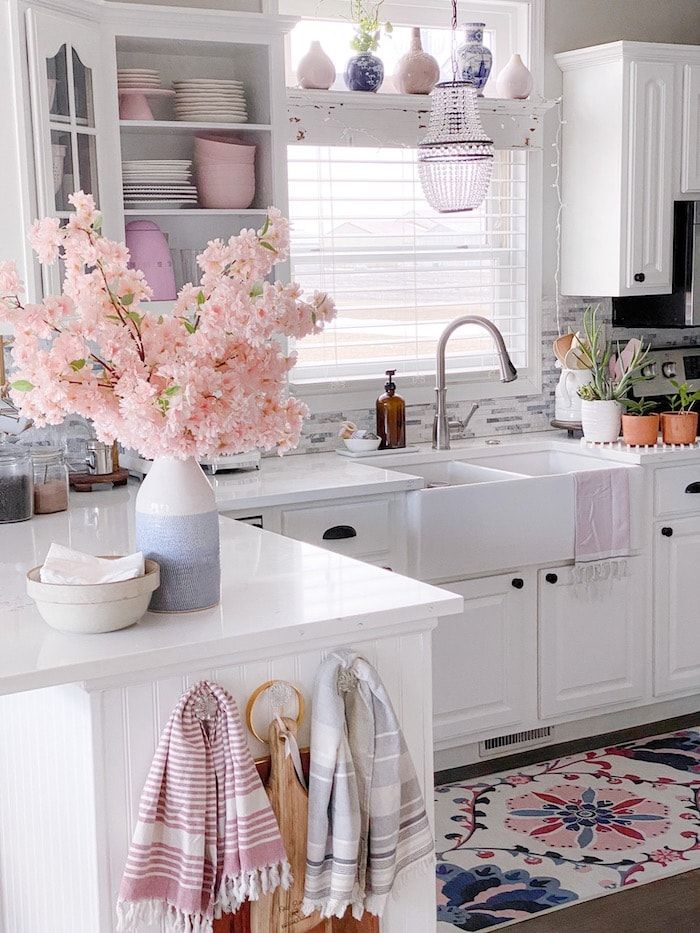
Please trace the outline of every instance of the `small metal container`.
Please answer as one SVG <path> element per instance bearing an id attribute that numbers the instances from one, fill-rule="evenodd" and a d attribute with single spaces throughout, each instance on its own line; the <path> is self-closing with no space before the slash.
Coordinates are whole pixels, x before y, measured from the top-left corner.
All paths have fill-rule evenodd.
<path id="1" fill-rule="evenodd" d="M 88 473 L 95 475 L 103 475 L 113 473 L 112 445 L 97 440 L 91 439 L 86 444 Z"/>

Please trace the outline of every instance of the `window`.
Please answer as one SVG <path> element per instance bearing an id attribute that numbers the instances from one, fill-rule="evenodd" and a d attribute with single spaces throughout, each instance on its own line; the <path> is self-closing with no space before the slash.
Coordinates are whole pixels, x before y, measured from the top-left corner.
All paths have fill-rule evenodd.
<path id="1" fill-rule="evenodd" d="M 445 325 L 459 314 L 482 314 L 495 322 L 502 331 L 521 376 L 515 390 L 503 387 L 502 394 L 539 392 L 539 324 L 532 309 L 538 290 L 540 253 L 535 232 L 539 230 L 541 154 L 519 148 L 497 149 L 489 196 L 476 212 L 449 215 L 436 213 L 425 201 L 418 179 L 414 141 L 407 147 L 405 127 L 394 135 L 384 126 L 375 140 L 371 129 L 361 138 L 347 126 L 348 113 L 337 107 L 320 118 L 325 125 L 321 146 L 303 139 L 288 148 L 289 197 L 292 226 L 291 262 L 293 275 L 305 289 L 323 288 L 334 296 L 339 311 L 337 320 L 321 334 L 298 343 L 299 362 L 292 375 L 295 391 L 310 395 L 352 393 L 360 405 L 367 401 L 360 393 L 377 384 L 386 368 L 396 368 L 403 377 L 400 386 L 431 386 L 437 340 Z M 399 111 L 388 117 L 381 103 L 382 92 L 393 92 L 390 76 L 399 57 L 408 48 L 409 23 L 422 23 L 422 44 L 440 61 L 443 78 L 450 77 L 449 3 L 431 0 L 418 7 L 386 1 L 381 15 L 395 24 L 392 40 L 382 40 L 380 52 L 388 79 L 378 95 L 354 95 L 353 108 L 368 108 L 362 127 L 377 127 L 377 119 L 389 125 Z M 460 8 L 460 21 L 485 20 L 487 43 L 494 53 L 493 78 L 514 48 L 532 49 L 529 0 L 506 1 Z M 335 22 L 333 0 L 323 7 L 324 21 L 303 19 L 292 32 L 288 52 L 288 82 L 293 83 L 296 64 L 316 37 L 333 59 L 339 76 L 332 92 L 343 90 L 342 73 L 352 33 L 344 4 Z M 448 377 L 468 387 L 462 397 L 477 397 L 486 379 L 498 386 L 495 354 L 489 337 L 481 329 L 465 327 L 456 333 L 448 346 Z M 313 17 L 312 0 L 288 0 L 282 11 Z M 414 117 L 410 139 L 419 140 Z"/>

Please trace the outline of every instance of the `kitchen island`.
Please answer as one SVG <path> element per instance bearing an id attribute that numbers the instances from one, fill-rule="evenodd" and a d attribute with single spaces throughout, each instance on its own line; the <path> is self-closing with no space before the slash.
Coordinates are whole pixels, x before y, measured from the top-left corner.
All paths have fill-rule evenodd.
<path id="1" fill-rule="evenodd" d="M 25 593 L 25 572 L 42 562 L 52 540 L 96 554 L 126 553 L 133 548 L 133 485 L 120 490 L 72 496 L 70 511 L 0 528 L 0 602 L 2 634 L 0 668 L 0 914 L 2 933 L 110 933 L 114 928 L 114 902 L 141 791 L 160 731 L 182 691 L 205 676 L 221 683 L 234 694 L 241 710 L 254 687 L 271 678 L 287 679 L 300 687 L 309 702 L 315 671 L 327 650 L 350 644 L 376 665 L 393 699 L 431 811 L 432 763 L 431 631 L 438 619 L 461 611 L 461 597 L 353 559 L 221 517 L 222 600 L 216 608 L 184 615 L 148 614 L 133 628 L 104 635 L 68 636 L 48 628 Z M 434 883 L 428 876 L 390 902 L 381 931 L 430 931 L 434 922 Z M 250 736 L 253 755 L 265 754 L 265 747 Z M 301 726 L 301 745 L 308 744 L 308 718 Z"/>

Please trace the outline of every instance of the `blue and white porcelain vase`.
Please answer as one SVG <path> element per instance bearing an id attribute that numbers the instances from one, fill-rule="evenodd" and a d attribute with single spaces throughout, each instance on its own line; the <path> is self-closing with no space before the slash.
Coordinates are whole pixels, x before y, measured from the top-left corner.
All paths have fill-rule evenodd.
<path id="1" fill-rule="evenodd" d="M 163 457 L 155 460 L 140 487 L 136 499 L 136 544 L 145 557 L 157 561 L 160 566 L 160 586 L 153 595 L 148 609 L 157 612 L 187 612 L 212 607 L 220 601 L 220 560 L 219 521 L 213 489 L 198 462 L 192 458 L 185 460 Z"/>
<path id="2" fill-rule="evenodd" d="M 362 52 L 348 61 L 344 75 L 345 84 L 350 91 L 357 91 L 376 92 L 382 84 L 384 76 L 384 67 L 382 61 L 371 52 Z"/>
<path id="3" fill-rule="evenodd" d="M 462 80 L 477 90 L 480 96 L 490 74 L 493 61 L 491 51 L 483 43 L 484 23 L 469 23 L 464 26 L 466 40 L 465 44 L 459 47 L 456 52 L 457 60 Z"/>

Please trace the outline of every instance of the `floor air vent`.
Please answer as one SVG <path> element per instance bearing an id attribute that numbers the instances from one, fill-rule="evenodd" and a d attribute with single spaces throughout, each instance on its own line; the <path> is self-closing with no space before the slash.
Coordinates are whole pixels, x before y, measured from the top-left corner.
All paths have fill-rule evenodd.
<path id="1" fill-rule="evenodd" d="M 508 754 L 526 748 L 544 744 L 551 736 L 553 731 L 552 727 L 544 727 L 533 729 L 487 739 L 479 743 L 479 757 L 488 758 Z"/>

